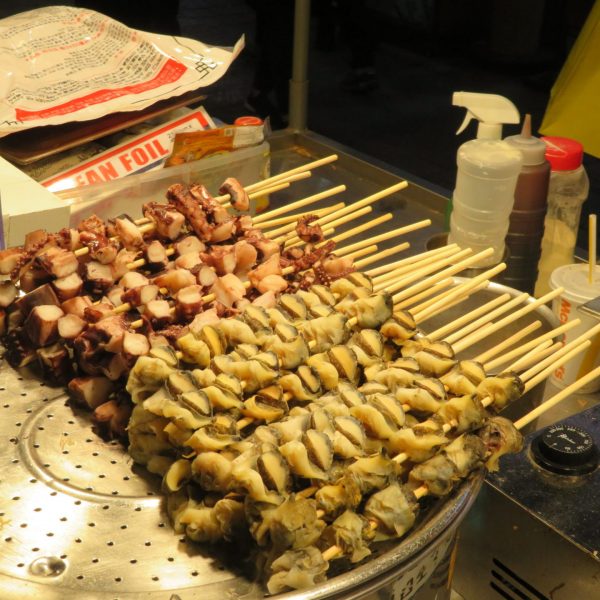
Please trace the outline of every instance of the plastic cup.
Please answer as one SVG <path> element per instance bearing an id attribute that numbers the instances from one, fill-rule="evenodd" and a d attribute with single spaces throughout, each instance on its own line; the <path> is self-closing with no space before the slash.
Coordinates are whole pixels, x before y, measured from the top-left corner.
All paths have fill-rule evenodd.
<path id="1" fill-rule="evenodd" d="M 565 333 L 565 343 L 568 343 L 598 324 L 599 320 L 577 310 L 580 305 L 600 295 L 600 266 L 596 266 L 592 285 L 588 280 L 588 265 L 583 263 L 565 265 L 557 268 L 551 273 L 550 284 L 552 290 L 562 286 L 566 290 L 562 295 L 554 299 L 552 308 L 562 324 L 577 318 L 581 319 L 581 324 Z M 576 356 L 553 373 L 551 380 L 557 387 L 565 387 L 586 374 L 600 364 L 600 333 L 591 339 L 591 346 L 585 351 Z M 581 389 L 577 393 L 592 393 L 600 390 L 600 376 Z"/>

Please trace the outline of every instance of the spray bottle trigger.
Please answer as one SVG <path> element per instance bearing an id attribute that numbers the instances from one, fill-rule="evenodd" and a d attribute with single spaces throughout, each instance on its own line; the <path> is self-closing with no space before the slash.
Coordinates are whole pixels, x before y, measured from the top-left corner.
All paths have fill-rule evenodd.
<path id="1" fill-rule="evenodd" d="M 465 117 L 462 123 L 456 133 L 456 135 L 458 135 L 464 131 L 470 122 L 475 116 L 468 110 L 467 109 Z"/>

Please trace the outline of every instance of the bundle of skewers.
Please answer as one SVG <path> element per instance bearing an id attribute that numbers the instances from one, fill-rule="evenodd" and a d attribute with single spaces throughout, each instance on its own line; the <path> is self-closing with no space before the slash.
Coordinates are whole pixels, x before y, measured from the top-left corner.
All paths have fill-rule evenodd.
<path id="1" fill-rule="evenodd" d="M 375 244 L 429 225 L 428 220 L 347 245 L 340 243 L 392 218 L 391 213 L 338 234 L 335 230 L 368 213 L 373 203 L 406 187 L 403 182 L 347 206 L 343 203 L 301 214 L 291 212 L 345 191 L 341 185 L 254 218 L 245 213 L 253 196 L 277 191 L 336 157 L 330 157 L 246 188 L 229 178 L 213 198 L 202 185 L 170 187 L 165 204 L 146 203 L 142 220 L 123 215 L 106 223 L 94 216 L 60 233 L 32 232 L 23 247 L 0 251 L 0 271 L 7 279 L 0 287 L 1 321 L 9 363 L 18 368 L 35 362 L 46 378 L 67 384 L 74 399 L 94 411 L 94 419 L 111 435 L 128 437 L 129 451 L 135 461 L 161 476 L 174 528 L 196 542 L 251 541 L 261 552 L 267 589 L 272 593 L 309 586 L 324 579 L 331 561 L 342 557 L 354 563 L 368 557 L 372 541 L 402 537 L 416 523 L 421 498 L 447 495 L 473 471 L 485 465 L 494 471 L 502 454 L 521 449 L 519 430 L 496 413 L 546 378 L 552 370 L 586 348 L 596 328 L 564 347 L 553 340 L 578 323 L 574 320 L 523 345 L 522 338 L 541 326 L 539 320 L 478 356 L 460 360 L 455 357 L 561 293 L 560 288 L 531 303 L 527 294 L 503 295 L 424 336 L 425 321 L 486 287 L 502 264 L 456 286 L 453 277 L 487 255 L 449 246 L 373 268 L 369 266 L 409 247 L 406 243 L 381 253 Z"/>

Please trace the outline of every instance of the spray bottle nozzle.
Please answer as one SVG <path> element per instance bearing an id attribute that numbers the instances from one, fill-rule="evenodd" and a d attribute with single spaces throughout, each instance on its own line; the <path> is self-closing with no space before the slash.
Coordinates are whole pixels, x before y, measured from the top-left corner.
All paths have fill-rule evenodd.
<path id="1" fill-rule="evenodd" d="M 512 102 L 503 96 L 492 94 L 486 94 L 467 92 L 454 92 L 452 101 L 453 105 L 466 108 L 467 112 L 463 121 L 456 134 L 462 133 L 473 117 L 479 121 L 477 138 L 501 139 L 502 124 L 515 124 L 520 122 L 520 116 L 518 110 Z"/>

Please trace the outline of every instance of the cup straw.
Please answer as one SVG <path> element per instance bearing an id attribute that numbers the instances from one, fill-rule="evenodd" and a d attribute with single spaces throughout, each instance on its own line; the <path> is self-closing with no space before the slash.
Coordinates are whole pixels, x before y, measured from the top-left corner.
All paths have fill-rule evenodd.
<path id="1" fill-rule="evenodd" d="M 597 218 L 596 214 L 589 214 L 589 227 L 588 250 L 588 264 L 589 268 L 588 277 L 589 284 L 592 285 L 594 280 L 594 275 L 596 263 L 596 247 L 597 225 Z"/>

